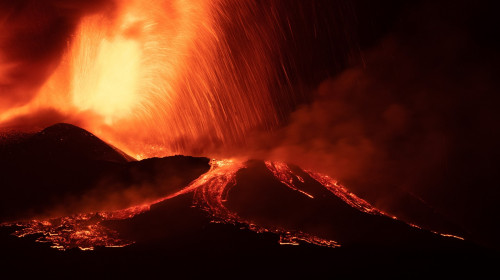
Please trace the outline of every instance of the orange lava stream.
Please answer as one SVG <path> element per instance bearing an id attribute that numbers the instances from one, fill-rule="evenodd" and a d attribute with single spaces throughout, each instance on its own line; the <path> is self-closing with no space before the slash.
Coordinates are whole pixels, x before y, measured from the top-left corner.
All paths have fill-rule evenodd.
<path id="1" fill-rule="evenodd" d="M 235 186 L 237 172 L 245 167 L 245 163 L 235 160 L 211 160 L 211 169 L 181 190 L 168 196 L 146 204 L 115 211 L 81 214 L 53 219 L 3 224 L 3 226 L 14 226 L 21 227 L 13 235 L 20 237 L 31 235 L 39 236 L 37 241 L 51 243 L 53 248 L 61 250 L 76 248 L 83 250 L 91 250 L 97 247 L 124 247 L 135 242 L 121 239 L 118 233 L 102 225 L 101 221 L 129 219 L 135 216 L 148 211 L 152 205 L 186 193 L 193 193 L 193 205 L 207 212 L 211 217 L 213 222 L 220 223 L 227 223 L 242 226 L 259 233 L 270 232 L 279 235 L 279 243 L 285 245 L 298 245 L 303 242 L 330 247 L 340 247 L 339 243 L 333 240 L 326 239 L 304 232 L 276 227 L 263 227 L 252 221 L 241 218 L 238 214 L 225 207 L 229 190 Z M 353 194 L 335 180 L 326 175 L 310 171 L 306 171 L 313 179 L 320 183 L 336 196 L 358 210 L 373 215 L 382 215 L 397 219 L 373 207 L 369 203 Z M 300 176 L 294 173 L 286 163 L 280 162 L 272 162 L 266 161 L 266 166 L 278 180 L 291 189 L 313 199 L 315 197 L 294 186 L 294 180 L 305 181 Z M 442 236 L 464 239 L 458 236 L 434 232 Z M 417 225 L 409 224 L 409 225 L 421 229 Z"/>
<path id="2" fill-rule="evenodd" d="M 306 171 L 311 177 L 320 183 L 324 186 L 338 197 L 345 201 L 346 203 L 360 211 L 371 214 L 384 215 L 388 216 L 388 215 L 370 205 L 369 203 L 350 192 L 343 186 L 338 183 L 338 182 L 327 175 L 309 171 Z"/>
<path id="3" fill-rule="evenodd" d="M 302 182 L 304 182 L 304 180 L 299 176 L 293 173 L 285 162 L 276 162 L 266 161 L 265 163 L 267 168 L 273 173 L 276 178 L 277 178 L 284 184 L 290 188 L 303 194 L 310 198 L 314 198 L 315 197 L 306 192 L 295 187 L 294 186 L 294 179 L 296 179 Z"/>
<path id="4" fill-rule="evenodd" d="M 34 220 L 27 222 L 20 222 L 7 225 L 21 227 L 21 229 L 13 233 L 14 236 L 21 237 L 32 235 L 39 236 L 36 240 L 37 242 L 50 243 L 52 248 L 63 250 L 74 248 L 78 248 L 82 250 L 92 250 L 96 247 L 102 246 L 105 247 L 121 247 L 129 245 L 135 242 L 124 240 L 118 237 L 118 233 L 105 227 L 100 224 L 101 221 L 105 220 L 104 216 L 99 213 L 90 213 L 88 214 L 81 214 L 65 217 L 47 220 Z"/>
<path id="5" fill-rule="evenodd" d="M 235 224 L 241 224 L 245 225 L 250 229 L 259 233 L 268 232 L 272 232 L 280 236 L 280 244 L 285 245 L 299 245 L 299 241 L 305 242 L 322 246 L 332 247 L 340 247 L 339 243 L 335 241 L 322 238 L 299 231 L 291 231 L 278 227 L 262 227 L 252 221 L 246 220 L 240 217 L 237 213 L 233 212 L 225 207 L 224 202 L 226 201 L 229 190 L 233 187 L 236 182 L 236 174 L 238 170 L 245 167 L 243 163 L 237 162 L 231 162 L 223 161 L 222 169 L 217 170 L 215 176 L 210 175 L 202 182 L 205 182 L 195 189 L 194 196 L 194 204 L 211 214 L 215 222 L 219 222 Z M 280 173 L 280 169 L 277 174 L 281 177 L 289 175 L 285 173 Z M 282 166 L 287 164 L 281 163 L 276 163 L 277 165 Z M 300 191 L 297 188 L 291 187 L 292 189 Z M 268 166 L 273 166 L 273 162 Z"/>
<path id="6" fill-rule="evenodd" d="M 118 233 L 103 226 L 101 222 L 107 220 L 117 220 L 128 219 L 149 210 L 151 205 L 155 204 L 186 193 L 193 192 L 193 204 L 208 212 L 216 222 L 247 225 L 249 229 L 258 232 L 272 232 L 280 235 L 280 244 L 298 245 L 302 241 L 322 246 L 335 247 L 341 246 L 335 241 L 325 239 L 299 231 L 290 231 L 279 228 L 265 228 L 240 218 L 237 213 L 232 212 L 224 206 L 228 192 L 236 182 L 236 172 L 245 166 L 242 162 L 233 160 L 212 160 L 210 170 L 195 180 L 189 185 L 176 193 L 147 204 L 114 211 L 81 214 L 45 220 L 36 220 L 4 224 L 2 226 L 14 226 L 22 228 L 12 234 L 21 238 L 30 235 L 39 236 L 36 241 L 52 244 L 52 248 L 63 250 L 78 248 L 82 250 L 92 250 L 96 247 L 121 247 L 132 244 L 135 242 L 120 239 Z"/>

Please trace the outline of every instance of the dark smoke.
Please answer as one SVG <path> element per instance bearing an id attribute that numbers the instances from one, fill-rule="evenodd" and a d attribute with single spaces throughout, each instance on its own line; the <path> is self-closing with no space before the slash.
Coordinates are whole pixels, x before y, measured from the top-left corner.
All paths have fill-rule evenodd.
<path id="1" fill-rule="evenodd" d="M 496 175 L 500 136 L 498 128 L 500 117 L 498 110 L 500 86 L 497 79 L 498 47 L 493 38 L 498 29 L 492 23 L 494 16 L 486 3 L 463 3 L 459 1 L 447 4 L 421 3 L 410 5 L 401 14 L 394 27 L 372 47 L 363 49 L 363 55 L 341 74 L 325 79 L 313 93 L 311 103 L 301 107 L 291 115 L 289 124 L 270 137 L 256 140 L 251 144 L 260 147 L 259 157 L 286 160 L 307 168 L 325 172 L 339 179 L 353 191 L 391 213 L 406 214 L 399 194 L 407 193 L 431 206 L 438 212 L 461 226 L 478 241 L 491 246 L 499 246 L 496 236 L 500 233 L 495 225 L 498 215 L 496 208 L 499 193 Z"/>

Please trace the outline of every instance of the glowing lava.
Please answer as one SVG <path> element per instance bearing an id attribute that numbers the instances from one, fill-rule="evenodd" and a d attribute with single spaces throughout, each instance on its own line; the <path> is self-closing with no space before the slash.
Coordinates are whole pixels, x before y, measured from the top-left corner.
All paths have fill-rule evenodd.
<path id="1" fill-rule="evenodd" d="M 72 100 L 79 110 L 91 110 L 102 116 L 107 124 L 112 124 L 116 121 L 128 115 L 132 110 L 136 110 L 135 105 L 140 104 L 140 97 L 137 93 L 141 72 L 142 55 L 140 42 L 135 38 L 136 34 L 129 34 L 139 19 L 132 14 L 125 13 L 119 24 L 118 30 L 110 34 L 104 29 L 99 27 L 107 24 L 107 19 L 100 15 L 89 17 L 83 20 L 78 31 L 77 39 L 73 46 L 74 50 L 72 65 L 73 78 L 72 87 Z"/>
<path id="2" fill-rule="evenodd" d="M 6 224 L 3 226 L 16 226 L 21 228 L 12 234 L 21 238 L 28 235 L 39 235 L 37 242 L 50 242 L 53 248 L 63 250 L 73 248 L 79 248 L 83 250 L 91 250 L 98 246 L 107 247 L 119 247 L 128 245 L 135 242 L 120 239 L 118 233 L 103 226 L 101 222 L 107 220 L 115 220 L 128 219 L 149 210 L 151 205 L 190 192 L 194 192 L 193 204 L 209 213 L 216 222 L 245 224 L 252 230 L 259 232 L 273 232 L 280 235 L 280 243 L 298 245 L 302 241 L 324 246 L 335 247 L 339 246 L 338 242 L 321 238 L 307 233 L 279 228 L 265 228 L 239 217 L 238 214 L 227 209 L 224 204 L 229 190 L 236 182 L 236 174 L 241 168 L 245 168 L 244 163 L 232 160 L 212 160 L 210 171 L 202 175 L 185 188 L 173 194 L 145 205 L 138 206 L 116 211 L 82 214 L 46 220 L 36 220 Z M 284 163 L 275 163 L 282 166 Z"/>
<path id="3" fill-rule="evenodd" d="M 244 142 L 246 134 L 253 129 L 269 129 L 278 126 L 281 111 L 287 111 L 292 101 L 277 104 L 281 95 L 291 99 L 289 85 L 279 85 L 279 77 L 287 75 L 282 66 L 276 67 L 280 60 L 280 41 L 276 39 L 283 32 L 277 23 L 278 11 L 273 4 L 260 16 L 256 18 L 256 11 L 264 9 L 252 1 L 201 0 L 197 1 L 184 0 L 164 1 L 116 0 L 114 4 L 82 18 L 72 37 L 68 39 L 67 48 L 58 66 L 36 95 L 29 103 L 9 108 L 0 113 L 0 127 L 11 125 L 18 118 L 26 117 L 43 110 L 54 110 L 69 118 L 63 121 L 79 125 L 136 158 L 161 157 L 178 153 L 189 154 L 218 145 Z M 0 68 L 9 66 L 0 64 Z M 280 90 L 272 91 L 279 86 Z"/>
<path id="4" fill-rule="evenodd" d="M 80 214 L 71 216 L 45 220 L 36 220 L 7 224 L 3 226 L 16 226 L 21 228 L 12 234 L 19 237 L 30 235 L 39 235 L 37 241 L 51 243 L 53 248 L 63 250 L 73 248 L 88 250 L 98 247 L 121 247 L 134 243 L 134 241 L 120 239 L 119 233 L 103 226 L 102 221 L 129 219 L 139 214 L 149 211 L 151 205 L 188 193 L 193 193 L 192 205 L 207 212 L 214 222 L 242 225 L 249 229 L 260 233 L 265 232 L 271 232 L 280 236 L 279 243 L 286 245 L 298 245 L 300 241 L 306 242 L 322 246 L 335 247 L 341 246 L 337 241 L 320 237 L 310 233 L 288 228 L 269 226 L 263 226 L 253 220 L 241 218 L 238 213 L 227 208 L 226 204 L 229 191 L 237 184 L 236 177 L 238 171 L 246 167 L 245 163 L 234 160 L 212 160 L 210 170 L 176 193 L 147 204 L 116 211 Z M 336 181 L 325 175 L 308 171 L 309 175 L 336 196 L 357 210 L 372 215 L 386 215 L 362 199 L 351 193 Z M 298 192 L 307 197 L 314 200 L 314 196 L 298 188 L 295 184 L 295 180 L 305 181 L 284 162 L 265 162 L 265 166 L 278 180 L 291 189 Z M 442 234 L 442 236 L 460 238 L 452 235 Z"/>

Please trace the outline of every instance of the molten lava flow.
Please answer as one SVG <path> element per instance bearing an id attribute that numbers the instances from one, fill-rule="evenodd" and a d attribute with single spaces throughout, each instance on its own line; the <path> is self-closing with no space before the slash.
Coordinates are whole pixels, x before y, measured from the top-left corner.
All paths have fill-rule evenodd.
<path id="1" fill-rule="evenodd" d="M 218 208 L 225 209 L 222 204 L 211 203 L 214 201 L 220 201 L 220 195 L 234 178 L 236 172 L 244 166 L 241 163 L 230 160 L 212 160 L 210 163 L 211 167 L 210 171 L 196 179 L 190 185 L 179 191 L 166 197 L 153 201 L 148 204 L 137 206 L 115 211 L 81 214 L 64 217 L 45 220 L 34 220 L 26 222 L 8 223 L 3 226 L 13 226 L 22 228 L 12 234 L 19 237 L 31 235 L 41 235 L 37 239 L 38 242 L 47 242 L 52 244 L 52 248 L 63 250 L 74 248 L 79 248 L 83 250 L 91 250 L 98 246 L 105 247 L 122 247 L 135 242 L 124 240 L 118 238 L 118 233 L 103 226 L 101 222 L 108 220 L 119 220 L 128 219 L 145 212 L 149 210 L 151 205 L 202 188 L 204 193 L 208 191 L 206 199 L 214 209 Z M 228 220 L 228 215 L 223 215 L 223 211 L 219 211 L 218 214 Z"/>
<path id="2" fill-rule="evenodd" d="M 246 167 L 245 163 L 234 160 L 210 160 L 211 169 L 178 192 L 147 204 L 116 211 L 80 214 L 71 216 L 46 220 L 35 220 L 27 222 L 20 222 L 3 225 L 21 227 L 13 235 L 20 237 L 31 235 L 41 235 L 36 241 L 43 242 L 50 242 L 53 248 L 63 250 L 71 248 L 79 248 L 83 250 L 89 250 L 99 246 L 110 247 L 120 247 L 135 243 L 132 241 L 124 240 L 119 237 L 119 233 L 105 227 L 101 223 L 107 220 L 118 220 L 129 219 L 139 214 L 149 211 L 151 205 L 187 193 L 193 193 L 193 205 L 203 210 L 209 214 L 214 222 L 238 225 L 260 233 L 265 232 L 271 232 L 279 235 L 279 243 L 285 245 L 298 245 L 301 241 L 322 246 L 333 247 L 339 247 L 339 243 L 333 240 L 322 238 L 306 232 L 274 226 L 262 226 L 257 222 L 240 217 L 238 213 L 227 208 L 225 204 L 228 198 L 228 193 L 237 183 L 237 172 Z M 351 193 L 344 187 L 328 176 L 306 170 L 306 173 L 337 197 L 359 211 L 372 215 L 389 216 L 362 199 Z M 300 189 L 296 182 L 304 182 L 304 179 L 295 172 L 284 162 L 268 162 L 264 164 L 275 178 L 291 189 L 314 200 L 314 196 Z M 446 237 L 463 238 L 446 234 L 436 233 Z M 419 228 L 414 224 L 408 225 Z"/>
<path id="3" fill-rule="evenodd" d="M 194 204 L 200 206 L 211 213 L 216 217 L 220 218 L 225 221 L 233 221 L 238 220 L 237 214 L 230 212 L 224 205 L 225 200 L 226 202 L 228 192 L 232 186 L 236 183 L 236 172 L 245 166 L 242 163 L 229 161 L 213 161 L 216 167 L 214 170 L 202 176 L 201 180 L 198 181 L 193 184 L 194 190 Z"/>
<path id="4" fill-rule="evenodd" d="M 98 246 L 111 247 L 119 247 L 128 245 L 134 242 L 118 238 L 118 233 L 103 226 L 101 222 L 107 220 L 117 220 L 128 219 L 149 210 L 151 205 L 190 192 L 194 192 L 193 204 L 209 213 L 216 222 L 246 225 L 249 229 L 259 232 L 273 232 L 280 235 L 280 244 L 297 244 L 302 241 L 324 246 L 335 247 L 340 246 L 336 241 L 325 239 L 306 233 L 278 228 L 265 228 L 240 218 L 237 214 L 226 208 L 224 204 L 229 190 L 236 182 L 236 173 L 246 166 L 241 162 L 230 160 L 212 160 L 210 170 L 195 180 L 188 186 L 174 194 L 147 204 L 116 211 L 80 214 L 71 216 L 46 220 L 36 220 L 7 224 L 3 226 L 11 226 L 22 227 L 12 234 L 19 237 L 30 235 L 41 235 L 36 241 L 51 243 L 53 248 L 63 250 L 73 248 L 79 248 L 83 250 L 91 250 Z M 281 163 L 275 163 L 280 166 L 285 166 Z M 279 173 L 279 177 L 287 175 Z"/>
<path id="5" fill-rule="evenodd" d="M 23 228 L 13 233 L 14 236 L 23 237 L 29 235 L 42 235 L 35 241 L 42 242 L 52 243 L 51 247 L 56 249 L 63 250 L 71 248 L 78 248 L 82 250 L 92 250 L 95 246 L 116 247 L 122 247 L 134 243 L 117 238 L 119 234 L 101 225 L 100 222 L 105 219 L 99 214 L 82 214 L 73 216 L 41 221 L 37 220 L 33 220 L 25 223 L 18 223 L 15 225 Z"/>
<path id="6" fill-rule="evenodd" d="M 37 242 L 50 243 L 52 248 L 63 250 L 74 248 L 78 248 L 82 250 L 92 250 L 96 247 L 123 247 L 134 243 L 134 242 L 121 239 L 117 232 L 103 226 L 101 222 L 107 220 L 118 220 L 131 218 L 136 215 L 149 210 L 149 205 L 143 205 L 111 212 L 106 212 L 79 214 L 66 217 L 57 218 L 46 220 L 34 220 L 26 222 L 19 222 L 6 225 L 20 227 L 22 228 L 13 233 L 14 236 L 21 237 L 32 235 L 39 236 L 36 240 Z"/>
<path id="7" fill-rule="evenodd" d="M 294 178 L 302 182 L 304 182 L 304 180 L 299 176 L 293 173 L 285 162 L 274 162 L 266 161 L 265 163 L 267 168 L 273 173 L 276 178 L 280 178 L 278 179 L 284 184 L 290 188 L 303 194 L 310 198 L 314 198 L 314 196 L 295 187 L 294 186 Z"/>
<path id="8" fill-rule="evenodd" d="M 343 186 L 338 183 L 337 181 L 326 175 L 314 172 L 308 171 L 307 173 L 313 178 L 338 197 L 344 201 L 351 206 L 363 212 L 371 214 L 386 215 L 387 214 L 373 207 L 369 203 L 350 192 Z"/>

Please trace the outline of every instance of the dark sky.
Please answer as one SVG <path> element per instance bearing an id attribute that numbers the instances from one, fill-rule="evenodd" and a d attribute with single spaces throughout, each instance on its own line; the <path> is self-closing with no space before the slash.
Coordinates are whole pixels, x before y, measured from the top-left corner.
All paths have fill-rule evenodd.
<path id="1" fill-rule="evenodd" d="M 498 26 L 493 2 L 483 1 L 355 1 L 344 7 L 338 2 L 315 1 L 315 12 L 323 15 L 316 21 L 310 21 L 315 33 L 303 32 L 292 50 L 298 81 L 307 88 L 304 103 L 290 117 L 288 124 L 270 139 L 262 141 L 265 155 L 293 162 L 332 174 L 356 192 L 382 208 L 394 211 L 405 207 L 399 199 L 396 190 L 403 190 L 426 202 L 438 212 L 461 226 L 483 244 L 499 247 L 497 237 L 500 233 L 496 221 L 499 217 L 497 205 L 500 192 L 497 177 L 500 135 L 498 125 L 500 118 L 498 111 L 500 85 L 498 81 Z M 327 16 L 336 15 L 336 20 Z M 334 24 L 339 17 L 339 25 Z"/>
<path id="2" fill-rule="evenodd" d="M 369 106 L 376 107 L 377 101 L 385 98 L 407 110 L 404 116 L 406 124 L 399 128 L 404 130 L 383 135 L 380 141 L 389 163 L 382 173 L 392 173 L 390 178 L 382 182 L 394 182 L 418 194 L 487 243 L 499 245 L 496 238 L 500 232 L 494 221 L 500 216 L 496 206 L 499 201 L 498 166 L 500 133 L 498 124 L 500 120 L 498 111 L 500 86 L 498 81 L 499 45 L 498 41 L 499 27 L 493 1 L 421 1 L 401 6 L 392 23 L 382 20 L 376 20 L 379 30 L 385 29 L 389 32 L 375 39 L 365 34 L 377 34 L 369 31 L 377 24 L 361 24 L 360 43 L 368 55 L 364 74 L 368 73 L 369 85 L 378 95 Z M 372 13 L 381 15 L 388 10 L 382 4 L 380 8 L 367 9 L 361 8 L 365 3 L 360 3 L 360 15 Z M 391 117 L 400 117 L 401 111 L 389 111 Z M 387 20 L 390 16 L 381 16 Z"/>

